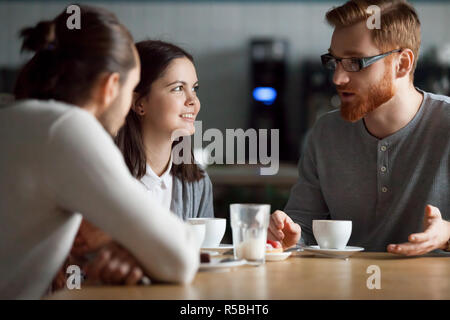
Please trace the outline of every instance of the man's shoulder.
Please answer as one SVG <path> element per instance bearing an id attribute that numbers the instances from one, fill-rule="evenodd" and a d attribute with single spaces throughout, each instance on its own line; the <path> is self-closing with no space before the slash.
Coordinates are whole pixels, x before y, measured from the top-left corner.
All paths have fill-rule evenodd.
<path id="1" fill-rule="evenodd" d="M 84 133 L 93 133 L 94 136 L 104 131 L 106 132 L 99 122 L 92 114 L 85 110 L 79 107 L 61 104 L 57 108 L 58 110 L 53 114 L 56 116 L 54 120 L 51 124 L 49 129 L 50 133 L 64 131 L 81 131 Z"/>
<path id="2" fill-rule="evenodd" d="M 342 117 L 339 109 L 336 109 L 325 113 L 319 116 L 312 128 L 312 134 L 316 135 L 329 132 L 342 132 L 346 130 L 350 130 L 355 127 L 355 123 L 352 123 L 345 120 Z"/>
<path id="3" fill-rule="evenodd" d="M 427 92 L 426 94 L 429 98 L 428 100 L 428 104 L 438 108 L 440 112 L 447 113 L 445 114 L 450 115 L 450 97 L 448 96 L 438 94 L 430 93 Z"/>
<path id="4" fill-rule="evenodd" d="M 0 110 L 0 134 L 14 136 L 19 133 L 23 140 L 28 138 L 37 143 L 39 139 L 47 139 L 56 128 L 60 129 L 69 123 L 78 123 L 79 130 L 86 130 L 86 127 L 93 127 L 89 123 L 96 122 L 89 118 L 95 118 L 86 111 L 76 106 L 53 100 L 41 100 L 27 99 L 25 100 L 18 100 L 11 104 L 4 107 Z"/>
<path id="5" fill-rule="evenodd" d="M 24 100 L 15 102 L 9 109 L 10 120 L 15 124 L 6 129 L 8 133 L 13 133 L 19 130 L 24 134 L 20 135 L 29 137 L 30 143 L 39 143 L 39 141 L 45 143 L 48 148 L 59 148 L 63 145 L 67 144 L 71 144 L 73 148 L 84 148 L 88 143 L 92 144 L 103 145 L 111 138 L 104 129 L 98 120 L 89 112 L 77 106 L 54 100 Z"/>
<path id="6" fill-rule="evenodd" d="M 340 110 L 339 109 L 336 109 L 329 111 L 319 116 L 316 121 L 316 125 L 327 124 L 332 124 L 339 123 L 343 120 L 340 114 Z"/>
<path id="7" fill-rule="evenodd" d="M 18 100 L 6 106 L 0 110 L 1 114 L 25 120 L 29 118 L 33 119 L 33 122 L 38 123 L 50 123 L 56 121 L 68 113 L 84 113 L 87 112 L 78 107 L 54 100 L 46 100 L 27 99 L 23 100 Z"/>
<path id="8" fill-rule="evenodd" d="M 18 110 L 32 112 L 48 112 L 61 113 L 70 108 L 71 106 L 63 102 L 52 100 L 25 99 L 21 100 L 17 100 L 6 106 L 4 110 L 12 111 Z"/>
<path id="9" fill-rule="evenodd" d="M 450 97 L 445 95 L 432 93 L 430 92 L 425 92 L 425 94 L 429 97 L 431 102 L 443 105 L 444 106 L 447 108 L 450 108 Z"/>
<path id="10" fill-rule="evenodd" d="M 425 106 L 426 110 L 429 114 L 429 118 L 433 119 L 434 121 L 438 121 L 447 127 L 450 127 L 450 97 L 443 95 L 425 92 L 426 97 L 427 97 Z"/>

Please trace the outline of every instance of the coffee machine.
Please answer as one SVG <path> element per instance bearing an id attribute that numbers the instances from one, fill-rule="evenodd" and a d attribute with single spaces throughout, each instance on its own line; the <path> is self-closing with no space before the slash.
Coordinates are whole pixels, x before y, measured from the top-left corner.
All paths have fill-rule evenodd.
<path id="1" fill-rule="evenodd" d="M 251 105 L 250 128 L 259 129 L 279 129 L 279 149 L 280 161 L 289 160 L 291 153 L 290 151 L 289 138 L 287 130 L 285 93 L 286 89 L 286 75 L 288 48 L 288 43 L 285 39 L 267 38 L 259 38 L 250 40 L 250 50 L 251 82 L 250 86 L 251 92 Z M 269 133 L 268 144 L 268 149 L 270 153 L 270 135 Z"/>

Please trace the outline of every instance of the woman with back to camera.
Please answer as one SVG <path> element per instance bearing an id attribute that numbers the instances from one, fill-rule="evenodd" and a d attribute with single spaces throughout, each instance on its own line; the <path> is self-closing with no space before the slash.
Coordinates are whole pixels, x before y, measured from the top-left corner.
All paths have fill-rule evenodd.
<path id="1" fill-rule="evenodd" d="M 167 42 L 152 40 L 146 40 L 135 44 L 141 63 L 141 80 L 134 90 L 132 106 L 126 118 L 126 122 L 117 135 L 116 142 L 124 155 L 125 161 L 131 173 L 140 181 L 151 197 L 155 198 L 160 204 L 184 220 L 202 217 L 214 217 L 213 206 L 212 184 L 206 172 L 200 169 L 194 162 L 192 152 L 190 152 L 188 163 L 173 163 L 173 147 L 182 141 L 173 141 L 174 136 L 191 136 L 195 131 L 194 122 L 200 109 L 200 102 L 197 95 L 199 84 L 192 56 L 184 50 Z M 72 250 L 73 256 L 80 256 L 94 250 L 110 241 L 109 236 L 84 219 L 82 222 Z M 138 279 L 142 272 L 138 267 L 135 271 Z M 112 283 L 107 279 L 103 280 L 107 283 Z M 64 279 L 62 271 L 60 278 Z"/>
<path id="2" fill-rule="evenodd" d="M 15 89 L 16 102 L 0 111 L 0 148 L 6 156 L 0 158 L 0 174 L 2 181 L 0 188 L 0 241 L 2 248 L 0 255 L 0 298 L 40 298 L 63 263 L 70 249 L 81 220 L 81 214 L 103 230 L 135 256 L 147 274 L 153 279 L 183 283 L 192 281 L 198 266 L 198 250 L 193 233 L 189 227 L 150 197 L 129 172 L 112 138 L 123 124 L 132 100 L 132 91 L 139 81 L 140 64 L 131 35 L 112 13 L 98 8 L 81 6 L 81 29 L 70 30 L 65 26 L 69 15 L 64 11 L 52 21 L 40 22 L 36 27 L 23 30 L 23 49 L 37 52 L 21 71 Z"/>

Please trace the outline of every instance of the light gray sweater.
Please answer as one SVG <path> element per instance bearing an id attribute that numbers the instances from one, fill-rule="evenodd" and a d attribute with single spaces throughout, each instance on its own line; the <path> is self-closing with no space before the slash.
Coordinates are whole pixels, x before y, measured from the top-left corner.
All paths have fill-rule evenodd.
<path id="1" fill-rule="evenodd" d="M 160 281 L 186 283 L 192 281 L 198 268 L 198 246 L 193 230 L 150 197 L 140 184 L 129 172 L 122 155 L 110 136 L 91 113 L 79 108 L 54 101 L 25 100 L 0 110 L 0 178 L 0 299 L 36 299 L 41 297 L 60 268 L 69 252 L 80 223 L 81 215 L 75 212 L 82 212 L 84 217 L 109 234 L 133 254 L 151 277 Z"/>
<path id="2" fill-rule="evenodd" d="M 377 139 L 368 132 L 362 119 L 354 124 L 343 120 L 338 110 L 328 113 L 318 120 L 308 137 L 306 147 L 299 164 L 299 180 L 292 190 L 285 211 L 293 220 L 301 225 L 303 241 L 307 244 L 316 244 L 312 231 L 312 219 L 324 219 L 353 220 L 353 229 L 349 245 L 364 247 L 368 251 L 386 251 L 387 244 L 407 242 L 409 234 L 423 231 L 422 224 L 426 205 L 430 204 L 439 208 L 444 219 L 450 221 L 450 98 L 425 92 L 423 102 L 414 118 L 402 129 L 383 139 Z"/>

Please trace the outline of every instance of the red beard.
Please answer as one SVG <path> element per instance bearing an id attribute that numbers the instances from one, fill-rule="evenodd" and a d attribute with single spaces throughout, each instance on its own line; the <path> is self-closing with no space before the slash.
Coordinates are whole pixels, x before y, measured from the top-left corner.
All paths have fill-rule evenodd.
<path id="1" fill-rule="evenodd" d="M 361 119 L 366 115 L 391 99 L 395 95 L 395 91 L 391 75 L 392 75 L 391 69 L 388 68 L 382 80 L 378 83 L 370 86 L 366 94 L 362 95 L 355 92 L 355 98 L 349 102 L 341 102 L 340 111 L 341 109 L 341 115 L 346 121 L 355 122 Z M 354 91 L 350 88 L 344 86 L 338 86 L 337 91 Z"/>

